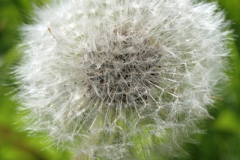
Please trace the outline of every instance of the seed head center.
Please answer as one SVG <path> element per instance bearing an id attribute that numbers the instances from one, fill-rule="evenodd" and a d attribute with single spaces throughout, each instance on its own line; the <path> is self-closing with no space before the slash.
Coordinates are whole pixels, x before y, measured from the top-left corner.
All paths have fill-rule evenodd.
<path id="1" fill-rule="evenodd" d="M 133 107 L 142 104 L 148 103 L 149 96 L 149 92 L 153 83 L 155 83 L 155 80 L 159 78 L 160 72 L 160 59 L 162 55 L 160 53 L 159 48 L 147 39 L 140 38 L 135 35 L 130 36 L 126 36 L 122 35 L 121 40 L 114 39 L 112 42 L 108 42 L 108 50 L 106 50 L 106 46 L 99 45 L 96 50 L 87 53 L 90 60 L 88 60 L 87 64 L 87 75 L 88 77 L 86 83 L 87 83 L 88 91 L 92 98 L 99 98 L 103 100 L 107 105 L 116 106 L 116 104 L 120 104 L 124 107 Z"/>

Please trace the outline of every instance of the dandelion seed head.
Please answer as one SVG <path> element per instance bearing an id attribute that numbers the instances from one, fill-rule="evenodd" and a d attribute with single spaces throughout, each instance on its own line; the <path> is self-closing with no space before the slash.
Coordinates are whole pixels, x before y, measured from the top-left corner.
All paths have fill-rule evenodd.
<path id="1" fill-rule="evenodd" d="M 227 45 L 229 32 L 225 28 L 229 25 L 224 20 L 223 12 L 216 12 L 218 6 L 214 3 L 198 3 L 193 0 L 134 0 L 130 1 L 126 0 L 90 0 L 86 1 L 64 0 L 62 1 L 54 1 L 51 5 L 35 10 L 34 23 L 22 27 L 23 43 L 23 58 L 14 72 L 20 84 L 18 97 L 21 101 L 22 108 L 31 112 L 26 117 L 29 130 L 39 132 L 48 132 L 55 143 L 64 148 L 68 146 L 77 152 L 77 157 L 83 158 L 122 159 L 151 159 L 152 154 L 164 157 L 177 157 L 185 153 L 182 148 L 182 144 L 192 141 L 192 136 L 201 132 L 198 127 L 198 123 L 209 117 L 207 106 L 212 105 L 214 101 L 210 96 L 217 95 L 217 85 L 226 78 L 223 71 L 226 67 L 225 60 L 229 52 Z"/>

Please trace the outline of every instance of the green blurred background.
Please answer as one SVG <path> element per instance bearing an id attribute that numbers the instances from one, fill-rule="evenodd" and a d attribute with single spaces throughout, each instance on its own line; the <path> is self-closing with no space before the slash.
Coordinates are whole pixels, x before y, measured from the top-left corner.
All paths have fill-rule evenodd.
<path id="1" fill-rule="evenodd" d="M 11 68 L 13 66 L 17 63 L 18 57 L 18 51 L 16 48 L 20 38 L 18 28 L 24 23 L 31 23 L 29 16 L 31 16 L 33 4 L 40 6 L 44 5 L 48 0 L 0 0 L 0 160 L 64 160 L 71 159 L 71 153 L 60 151 L 55 147 L 48 147 L 52 145 L 50 144 L 43 143 L 43 138 L 45 142 L 48 138 L 44 135 L 40 136 L 29 136 L 27 132 L 21 131 L 22 122 L 20 120 L 22 116 L 17 111 L 17 103 L 10 100 L 14 89 L 13 81 L 10 74 Z M 232 50 L 230 59 L 231 69 L 229 75 L 231 79 L 229 85 L 223 92 L 223 96 L 222 100 L 217 100 L 215 107 L 215 109 L 211 110 L 211 114 L 215 119 L 209 120 L 205 123 L 203 125 L 206 130 L 206 134 L 199 136 L 199 145 L 188 145 L 187 149 L 190 154 L 189 158 L 182 158 L 182 160 L 240 160 L 240 0 L 218 0 L 220 7 L 226 11 L 227 19 L 231 20 L 232 23 L 231 28 L 234 32 L 235 41 L 230 46 Z"/>

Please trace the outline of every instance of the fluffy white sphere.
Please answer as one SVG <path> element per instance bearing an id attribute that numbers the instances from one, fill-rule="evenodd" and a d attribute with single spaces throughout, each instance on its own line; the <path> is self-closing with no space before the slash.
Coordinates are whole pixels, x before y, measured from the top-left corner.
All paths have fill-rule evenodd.
<path id="1" fill-rule="evenodd" d="M 62 0 L 44 8 L 35 10 L 34 23 L 23 27 L 23 57 L 19 65 L 15 70 L 16 77 L 21 85 L 18 97 L 22 104 L 22 108 L 31 111 L 27 117 L 29 131 L 48 132 L 55 142 L 65 147 L 71 142 L 71 147 L 76 150 L 78 159 L 92 159 L 96 158 L 103 159 L 153 159 L 153 155 L 164 157 L 174 157 L 179 156 L 182 144 L 191 140 L 191 135 L 201 132 L 197 126 L 200 121 L 208 117 L 207 107 L 213 103 L 212 96 L 216 96 L 216 86 L 225 76 L 223 70 L 225 66 L 224 59 L 228 54 L 227 39 L 229 32 L 224 29 L 228 25 L 224 21 L 223 12 L 216 12 L 217 8 L 214 3 L 198 3 L 194 0 Z"/>

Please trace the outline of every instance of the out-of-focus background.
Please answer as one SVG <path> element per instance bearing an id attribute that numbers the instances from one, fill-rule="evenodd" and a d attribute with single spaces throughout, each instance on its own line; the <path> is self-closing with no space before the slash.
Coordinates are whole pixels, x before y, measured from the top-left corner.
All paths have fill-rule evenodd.
<path id="1" fill-rule="evenodd" d="M 33 4 L 40 6 L 44 5 L 48 0 L 0 0 L 0 160 L 66 160 L 71 158 L 71 154 L 65 151 L 64 152 L 59 150 L 50 144 L 42 143 L 48 139 L 48 137 L 43 135 L 39 136 L 29 135 L 29 133 L 21 130 L 23 124 L 21 121 L 22 115 L 18 114 L 17 109 L 18 103 L 11 101 L 12 93 L 10 92 L 14 90 L 14 82 L 10 75 L 11 69 L 17 62 L 19 55 L 16 45 L 18 44 L 20 39 L 18 29 L 23 23 L 27 24 L 32 22 L 30 18 L 33 8 Z M 211 115 L 216 119 L 208 120 L 203 125 L 207 133 L 197 138 L 199 139 L 199 145 L 190 145 L 186 147 L 190 154 L 189 158 L 184 158 L 181 160 L 240 160 L 240 0 L 216 0 L 219 4 L 221 8 L 225 10 L 227 19 L 231 20 L 231 28 L 234 32 L 235 41 L 229 46 L 232 50 L 230 60 L 231 70 L 229 71 L 230 81 L 228 87 L 223 92 L 223 97 L 218 99 L 215 105 L 215 109 L 211 110 Z"/>

